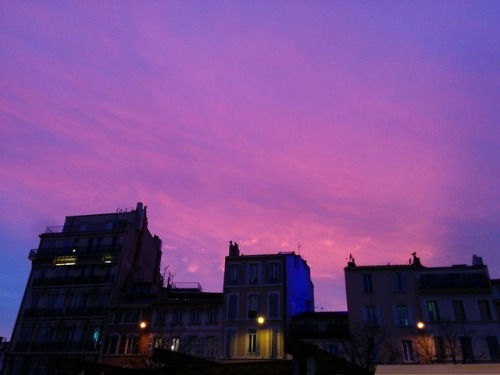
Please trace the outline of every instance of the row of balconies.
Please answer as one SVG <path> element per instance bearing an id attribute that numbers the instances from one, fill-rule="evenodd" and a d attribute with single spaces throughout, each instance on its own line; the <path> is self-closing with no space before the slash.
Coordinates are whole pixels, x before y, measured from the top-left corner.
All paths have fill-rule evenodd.
<path id="1" fill-rule="evenodd" d="M 105 316 L 108 310 L 107 307 L 88 307 L 84 308 L 47 308 L 37 309 L 39 308 L 26 309 L 23 314 L 24 318 L 55 318 L 72 317 Z"/>
<path id="2" fill-rule="evenodd" d="M 47 277 L 38 278 L 34 279 L 32 285 L 33 287 L 52 286 L 65 286 L 69 285 L 94 284 L 112 284 L 115 279 L 115 275 L 102 275 L 100 276 L 92 276 L 60 277 L 55 277 L 51 278 Z"/>
<path id="3" fill-rule="evenodd" d="M 79 233 L 86 232 L 84 233 L 95 232 L 100 232 L 119 231 L 123 230 L 126 226 L 128 222 L 122 221 L 118 221 L 116 222 L 110 221 L 103 223 L 80 223 L 76 225 L 52 226 L 46 227 L 45 234 L 64 233 Z"/>
<path id="4" fill-rule="evenodd" d="M 48 257 L 65 256 L 95 255 L 100 255 L 113 253 L 117 253 L 121 251 L 121 245 L 116 244 L 114 245 L 101 245 L 98 247 L 56 247 L 36 249 L 31 249 L 28 256 L 29 260 L 44 258 Z"/>
<path id="5" fill-rule="evenodd" d="M 14 350 L 18 352 L 56 352 L 60 353 L 65 352 L 77 352 L 86 351 L 99 352 L 100 347 L 92 341 L 88 341 L 84 342 L 20 342 L 16 342 Z"/>
<path id="6" fill-rule="evenodd" d="M 420 275 L 418 282 L 418 287 L 420 292 L 440 290 L 462 290 L 467 291 L 480 289 L 483 290 L 491 290 L 491 285 L 488 276 L 484 273 L 479 273 L 467 273 L 459 274 L 455 273 L 445 274 L 426 274 Z"/>

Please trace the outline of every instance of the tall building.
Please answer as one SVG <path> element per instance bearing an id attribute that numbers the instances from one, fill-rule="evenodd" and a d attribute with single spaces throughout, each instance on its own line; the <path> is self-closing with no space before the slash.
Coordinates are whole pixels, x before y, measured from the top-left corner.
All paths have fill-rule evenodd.
<path id="1" fill-rule="evenodd" d="M 286 359 L 285 342 L 291 317 L 300 313 L 314 311 L 314 289 L 310 274 L 310 268 L 301 256 L 292 252 L 286 253 L 255 255 L 241 255 L 237 244 L 230 242 L 229 254 L 225 259 L 225 267 L 223 288 L 224 304 L 224 314 L 221 325 L 224 345 L 221 357 L 225 360 L 274 359 Z"/>
<path id="2" fill-rule="evenodd" d="M 32 267 L 12 335 L 10 351 L 6 365 L 6 374 L 53 374 L 57 356 L 64 356 L 91 361 L 100 361 L 103 344 L 117 338 L 108 329 L 107 320 L 119 318 L 111 315 L 115 306 L 129 305 L 138 302 L 131 297 L 141 294 L 137 288 L 146 287 L 153 295 L 161 289 L 162 282 L 159 270 L 161 257 L 161 239 L 149 232 L 146 211 L 141 202 L 133 209 L 104 214 L 67 216 L 63 226 L 49 227 L 40 237 L 39 248 L 29 252 Z M 143 309 L 132 307 L 123 312 L 121 322 L 139 325 Z M 117 344 L 132 352 L 137 345 L 131 336 L 118 338 Z"/>
<path id="3" fill-rule="evenodd" d="M 352 339 L 350 351 L 352 361 L 366 368 L 376 363 L 466 363 L 486 361 L 498 361 L 500 356 L 499 345 L 500 329 L 498 311 L 495 307 L 495 302 L 498 297 L 496 289 L 497 283 L 491 280 L 487 268 L 480 257 L 474 256 L 472 265 L 457 265 L 442 267 L 424 267 L 414 252 L 408 264 L 360 266 L 352 259 L 344 270 L 350 331 Z"/>

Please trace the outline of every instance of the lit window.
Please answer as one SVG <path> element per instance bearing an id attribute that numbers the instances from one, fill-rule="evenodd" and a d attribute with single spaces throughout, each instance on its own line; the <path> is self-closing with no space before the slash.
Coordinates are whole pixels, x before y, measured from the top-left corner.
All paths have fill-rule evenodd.
<path id="1" fill-rule="evenodd" d="M 257 330 L 255 329 L 249 329 L 247 334 L 248 338 L 248 353 L 251 354 L 258 354 L 258 349 Z"/>

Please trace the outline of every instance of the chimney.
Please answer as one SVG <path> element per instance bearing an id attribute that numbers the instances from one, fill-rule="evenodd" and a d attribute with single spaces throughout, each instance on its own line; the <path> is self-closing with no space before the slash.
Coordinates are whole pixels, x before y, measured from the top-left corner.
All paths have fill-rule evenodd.
<path id="1" fill-rule="evenodd" d="M 229 250 L 229 256 L 232 257 L 237 257 L 240 255 L 239 252 L 238 244 L 235 241 L 234 245 L 232 241 L 230 241 Z"/>
<path id="2" fill-rule="evenodd" d="M 472 264 L 474 266 L 483 266 L 484 264 L 482 258 L 482 257 L 475 255 L 473 255 L 473 259 Z"/>

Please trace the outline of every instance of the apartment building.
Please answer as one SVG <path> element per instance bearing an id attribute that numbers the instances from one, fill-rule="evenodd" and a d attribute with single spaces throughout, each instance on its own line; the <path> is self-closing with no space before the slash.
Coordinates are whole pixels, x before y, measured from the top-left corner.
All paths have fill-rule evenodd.
<path id="1" fill-rule="evenodd" d="M 153 349 L 161 349 L 178 352 L 202 358 L 214 360 L 220 356 L 221 346 L 221 324 L 223 300 L 223 293 L 203 292 L 200 283 L 170 283 L 164 288 L 161 298 L 152 305 L 153 312 L 149 336 L 148 354 L 152 355 Z"/>
<path id="2" fill-rule="evenodd" d="M 273 254 L 251 255 L 241 255 L 237 244 L 230 242 L 229 254 L 225 259 L 225 267 L 223 288 L 224 304 L 223 318 L 221 323 L 222 329 L 223 346 L 221 356 L 225 360 L 274 359 L 286 359 L 285 342 L 291 317 L 300 313 L 314 311 L 314 288 L 310 275 L 310 268 L 301 256 L 292 252 Z"/>
<path id="3" fill-rule="evenodd" d="M 147 286 L 154 295 L 161 288 L 161 279 L 159 271 L 161 256 L 161 240 L 149 232 L 145 207 L 139 202 L 135 209 L 118 210 L 112 213 L 88 215 L 67 216 L 63 226 L 49 227 L 40 236 L 39 248 L 30 251 L 29 256 L 32 266 L 11 339 L 11 344 L 5 370 L 5 374 L 55 374 L 56 357 L 65 356 L 90 361 L 100 361 L 103 343 L 116 339 L 116 347 L 124 347 L 126 351 L 133 351 L 136 345 L 131 337 L 118 337 L 108 330 L 107 320 L 118 318 L 112 316 L 114 306 L 130 303 L 127 298 L 140 283 Z M 142 309 L 132 308 L 121 317 L 132 324 L 140 324 Z"/>
<path id="4" fill-rule="evenodd" d="M 344 271 L 351 340 L 351 360 L 366 368 L 377 363 L 466 363 L 486 361 L 498 361 L 500 328 L 495 302 L 498 297 L 495 293 L 494 282 L 490 279 L 487 267 L 480 257 L 474 256 L 472 265 L 457 265 L 441 267 L 425 267 L 414 252 L 407 264 L 358 266 L 352 257 Z"/>

